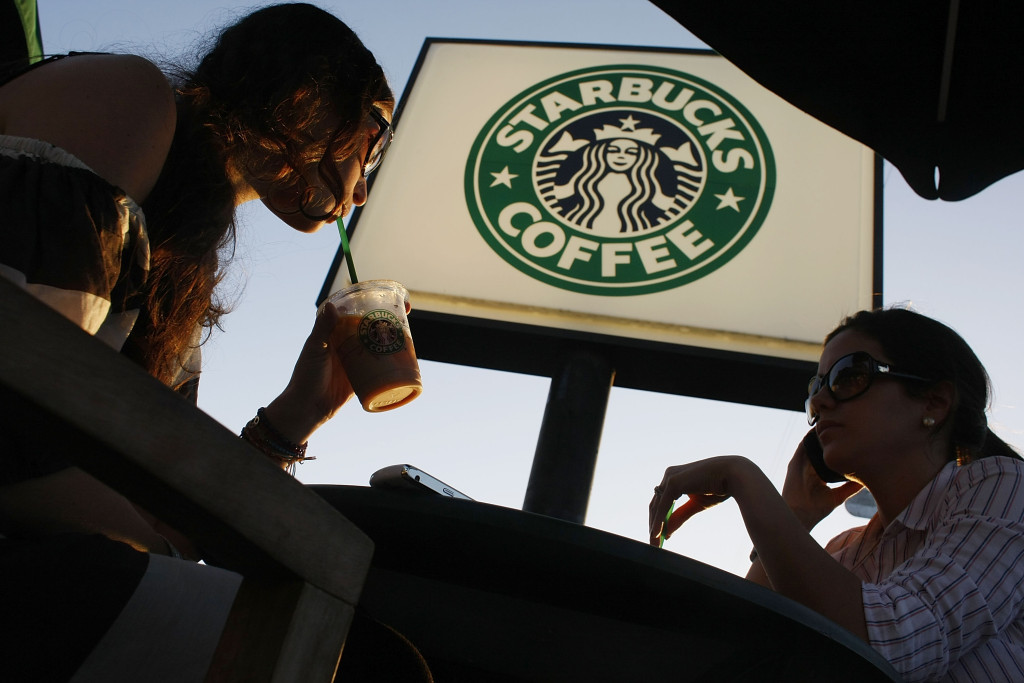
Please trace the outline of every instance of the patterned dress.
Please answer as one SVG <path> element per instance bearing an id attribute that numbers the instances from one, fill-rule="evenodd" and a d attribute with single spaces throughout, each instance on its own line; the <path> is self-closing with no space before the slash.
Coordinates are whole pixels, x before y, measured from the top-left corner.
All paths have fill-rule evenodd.
<path id="1" fill-rule="evenodd" d="M 0 190 L 4 197 L 0 231 L 0 273 L 115 349 L 121 349 L 139 313 L 132 300 L 145 283 L 149 267 L 149 244 L 143 212 L 123 191 L 106 182 L 70 153 L 42 141 L 0 135 Z M 19 448 L 16 457 L 5 448 L 0 455 L 0 485 L 40 476 L 67 466 L 66 461 Z"/>

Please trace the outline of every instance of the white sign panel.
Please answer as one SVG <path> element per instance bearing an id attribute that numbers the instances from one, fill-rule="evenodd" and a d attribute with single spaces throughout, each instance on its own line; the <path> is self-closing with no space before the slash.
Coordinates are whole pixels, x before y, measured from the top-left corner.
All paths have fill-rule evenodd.
<path id="1" fill-rule="evenodd" d="M 353 226 L 352 247 L 359 278 L 396 278 L 408 287 L 417 310 L 805 361 L 816 360 L 822 336 L 844 315 L 872 305 L 876 288 L 876 157 L 871 150 L 811 118 L 754 82 L 720 56 L 707 52 L 429 40 L 401 106 L 394 143 Z M 334 275 L 333 289 L 348 282 L 343 266 Z"/>

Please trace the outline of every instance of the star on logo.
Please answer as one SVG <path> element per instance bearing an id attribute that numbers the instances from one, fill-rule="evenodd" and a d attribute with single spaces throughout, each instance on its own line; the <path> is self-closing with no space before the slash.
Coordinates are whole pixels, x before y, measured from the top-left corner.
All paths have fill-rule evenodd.
<path id="1" fill-rule="evenodd" d="M 494 177 L 494 180 L 489 187 L 494 187 L 500 184 L 505 186 L 511 189 L 512 185 L 511 183 L 512 179 L 517 178 L 518 174 L 511 174 L 509 171 L 509 167 L 506 165 L 502 171 L 497 173 L 493 172 L 489 173 Z"/>
<path id="2" fill-rule="evenodd" d="M 733 193 L 733 189 L 731 187 L 723 194 L 715 194 L 714 196 L 720 200 L 720 202 L 716 210 L 720 210 L 727 207 L 734 209 L 736 212 L 740 212 L 739 202 L 746 198 L 737 196 Z"/>
<path id="3" fill-rule="evenodd" d="M 622 131 L 635 131 L 639 120 L 634 118 L 631 114 L 625 119 L 620 119 L 621 127 Z"/>

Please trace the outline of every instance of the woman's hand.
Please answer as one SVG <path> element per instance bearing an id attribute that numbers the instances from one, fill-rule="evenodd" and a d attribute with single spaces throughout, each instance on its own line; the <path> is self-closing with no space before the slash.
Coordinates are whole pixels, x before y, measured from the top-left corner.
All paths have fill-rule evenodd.
<path id="1" fill-rule="evenodd" d="M 315 323 L 303 346 L 288 384 L 283 393 L 266 407 L 267 419 L 281 435 L 297 443 L 304 443 L 315 430 L 332 417 L 354 394 L 331 338 L 333 330 L 341 319 L 341 315 L 333 304 L 326 302 L 318 311 Z"/>
<path id="2" fill-rule="evenodd" d="M 860 483 L 849 481 L 833 488 L 820 478 L 811 463 L 802 440 L 789 463 L 783 488 L 782 497 L 808 532 L 819 522 L 826 517 L 839 505 L 863 487 Z"/>
<path id="3" fill-rule="evenodd" d="M 669 535 L 691 516 L 730 497 L 736 500 L 749 536 L 759 555 L 758 582 L 819 612 L 867 641 L 867 632 L 861 595 L 861 580 L 829 555 L 810 535 L 772 483 L 754 463 L 740 456 L 721 456 L 668 468 L 650 504 L 650 543 L 657 546 L 663 525 Z M 791 488 L 803 491 L 804 467 L 816 476 L 804 452 L 798 449 L 787 480 Z M 844 485 L 830 492 L 827 485 L 819 480 L 821 488 L 808 486 L 821 497 L 807 496 L 816 500 L 840 500 L 841 490 L 850 491 L 853 485 Z M 685 495 L 689 499 L 665 522 L 665 517 L 673 501 Z"/>
<path id="4" fill-rule="evenodd" d="M 650 544 L 658 546 L 664 528 L 666 539 L 692 516 L 733 496 L 738 478 L 752 476 L 755 472 L 760 474 L 760 470 L 749 460 L 740 456 L 719 456 L 687 464 L 669 467 L 666 471 L 660 484 L 655 489 L 655 494 L 649 506 Z M 673 502 L 684 495 L 689 499 L 675 510 L 666 522 L 666 517 Z"/>

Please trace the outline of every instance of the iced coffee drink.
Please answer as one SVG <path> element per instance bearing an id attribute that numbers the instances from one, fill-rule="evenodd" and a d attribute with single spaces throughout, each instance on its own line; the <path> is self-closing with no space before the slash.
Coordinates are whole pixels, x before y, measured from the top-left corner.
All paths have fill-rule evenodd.
<path id="1" fill-rule="evenodd" d="M 332 335 L 333 344 L 355 393 L 366 412 L 381 412 L 402 406 L 416 398 L 422 391 L 422 383 L 407 318 L 407 290 L 399 283 L 388 280 L 371 280 L 352 285 L 331 295 L 328 300 L 337 307 L 342 316 Z"/>

